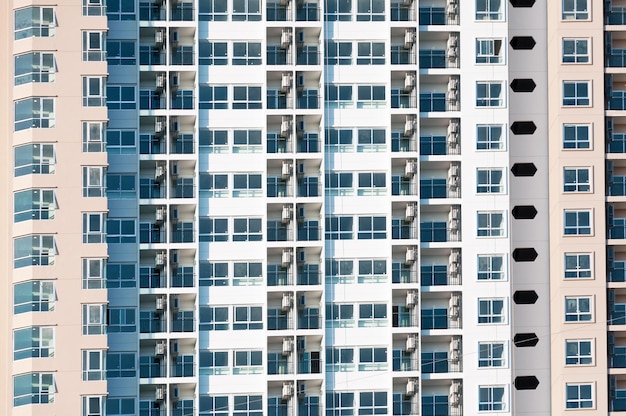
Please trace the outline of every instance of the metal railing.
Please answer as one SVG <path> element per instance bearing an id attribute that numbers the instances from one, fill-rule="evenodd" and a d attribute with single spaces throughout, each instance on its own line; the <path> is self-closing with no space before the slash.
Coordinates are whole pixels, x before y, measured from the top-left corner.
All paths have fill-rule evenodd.
<path id="1" fill-rule="evenodd" d="M 447 228 L 447 223 L 439 223 L 436 222 L 432 223 L 422 223 L 420 226 L 420 240 L 427 243 L 434 242 L 456 242 L 461 241 L 460 229 Z"/>

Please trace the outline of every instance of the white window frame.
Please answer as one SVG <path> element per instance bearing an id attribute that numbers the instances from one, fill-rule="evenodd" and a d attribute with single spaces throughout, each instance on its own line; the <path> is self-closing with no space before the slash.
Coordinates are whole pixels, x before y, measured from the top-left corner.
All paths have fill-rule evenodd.
<path id="1" fill-rule="evenodd" d="M 106 121 L 82 121 L 83 128 L 82 132 L 83 152 L 102 152 L 106 151 Z"/>
<path id="2" fill-rule="evenodd" d="M 83 212 L 83 227 L 82 231 L 83 237 L 83 244 L 100 243 L 104 243 L 106 240 L 106 228 L 107 214 L 102 212 Z"/>
<path id="3" fill-rule="evenodd" d="M 476 168 L 476 194 L 505 194 L 505 171 L 501 168 Z"/>
<path id="4" fill-rule="evenodd" d="M 591 167 L 563 167 L 563 193 L 591 193 L 593 180 Z"/>
<path id="5" fill-rule="evenodd" d="M 232 353 L 232 362 L 233 374 L 263 374 L 263 354 L 262 350 L 234 350 Z M 255 358 L 260 357 L 261 361 L 260 363 L 252 363 L 253 355 L 254 353 Z M 240 358 L 245 358 L 245 363 L 238 362 Z"/>
<path id="6" fill-rule="evenodd" d="M 506 261 L 507 257 L 503 254 L 481 254 L 477 256 L 477 281 L 507 281 L 507 266 Z M 499 260 L 501 263 L 501 270 L 494 269 L 494 261 Z M 481 274 L 485 276 L 485 278 L 481 278 Z M 483 265 L 488 266 L 483 269 Z"/>
<path id="7" fill-rule="evenodd" d="M 101 289 L 106 288 L 106 270 L 107 262 L 105 258 L 82 258 L 82 289 Z"/>
<path id="8" fill-rule="evenodd" d="M 106 316 L 107 304 L 82 304 L 82 321 L 83 335 L 101 335 L 106 334 Z"/>
<path id="9" fill-rule="evenodd" d="M 499 38 L 476 38 L 475 45 L 476 45 L 475 62 L 478 65 L 489 65 L 504 64 L 504 55 L 506 48 L 505 49 L 503 39 Z"/>
<path id="10" fill-rule="evenodd" d="M 580 366 L 593 365 L 595 361 L 594 343 L 592 339 L 565 339 L 565 366 Z M 581 354 L 581 350 L 588 351 L 588 353 Z"/>
<path id="11" fill-rule="evenodd" d="M 562 38 L 562 58 L 561 62 L 564 64 L 586 64 L 591 63 L 591 38 Z M 571 52 L 565 50 L 566 48 L 571 49 Z M 586 51 L 582 50 L 586 49 Z"/>
<path id="12" fill-rule="evenodd" d="M 585 253 L 576 253 L 566 252 L 564 255 L 564 279 L 593 279 L 593 272 L 594 268 L 593 261 L 593 253 L 589 252 Z M 582 267 L 583 259 L 584 257 L 588 257 L 589 267 Z"/>
<path id="13" fill-rule="evenodd" d="M 506 215 L 505 211 L 477 211 L 477 222 L 476 229 L 478 238 L 501 238 L 506 237 L 507 233 Z M 500 227 L 494 227 L 494 222 L 497 218 L 497 216 L 500 216 Z M 481 228 L 481 218 L 486 218 L 486 225 Z"/>
<path id="14" fill-rule="evenodd" d="M 565 409 L 591 409 L 595 408 L 595 387 L 594 383 L 588 382 L 586 383 L 566 383 L 565 388 L 565 394 L 566 398 L 565 405 Z M 582 388 L 589 389 L 589 397 L 581 397 L 582 392 Z M 575 393 L 575 396 L 570 396 L 570 393 Z"/>
<path id="15" fill-rule="evenodd" d="M 45 52 L 33 51 L 14 56 L 14 85 L 21 85 L 31 83 L 47 83 L 55 81 L 56 66 L 55 55 L 53 52 Z M 18 74 L 18 59 L 25 57 L 26 56 L 32 56 L 30 59 L 32 71 Z"/>
<path id="16" fill-rule="evenodd" d="M 594 322 L 594 306 L 593 297 L 589 296 L 568 296 L 564 298 L 564 322 L 569 323 L 587 323 Z"/>
<path id="17" fill-rule="evenodd" d="M 506 100 L 506 90 L 504 81 L 497 81 L 476 81 L 476 99 L 475 106 L 478 108 L 504 108 Z M 483 88 L 485 89 L 484 96 L 479 96 L 479 89 Z M 498 95 L 494 95 L 496 91 L 492 90 L 496 87 L 500 87 L 500 91 Z"/>
<path id="18" fill-rule="evenodd" d="M 82 61 L 106 61 L 107 54 L 106 53 L 106 32 L 102 31 L 82 31 Z"/>
<path id="19" fill-rule="evenodd" d="M 107 76 L 82 76 L 83 86 L 82 94 L 83 101 L 82 103 L 83 107 L 100 107 L 106 105 L 106 84 Z"/>
<path id="20" fill-rule="evenodd" d="M 82 396 L 82 411 L 81 416 L 105 416 L 105 408 L 106 396 Z"/>
<path id="21" fill-rule="evenodd" d="M 563 123 L 563 134 L 562 146 L 563 150 L 593 150 L 593 143 L 592 134 L 593 130 L 591 124 Z M 582 133 L 585 128 L 587 131 L 587 140 L 584 139 Z M 566 146 L 566 144 L 572 143 L 574 147 Z M 571 133 L 573 133 L 571 138 L 566 137 Z M 584 146 L 585 143 L 589 143 L 587 147 Z"/>
<path id="22" fill-rule="evenodd" d="M 486 342 L 478 342 L 478 369 L 499 368 L 506 368 L 508 365 L 507 355 L 508 357 L 508 344 L 504 341 L 488 341 Z M 497 356 L 497 352 L 501 352 L 501 356 Z"/>
<path id="23" fill-rule="evenodd" d="M 507 401 L 507 385 L 494 385 L 488 386 L 480 385 L 478 389 L 479 391 L 479 406 L 478 410 L 480 413 L 485 412 L 504 412 L 508 410 Z M 495 397 L 496 392 L 501 398 L 498 402 Z M 483 399 L 486 394 L 486 400 Z"/>
<path id="24" fill-rule="evenodd" d="M 13 406 L 15 407 L 33 404 L 49 404 L 54 402 L 54 396 L 56 391 L 55 386 L 55 373 L 30 372 L 13 376 L 14 391 L 13 400 Z M 15 396 L 16 381 L 25 377 L 30 378 L 29 383 L 31 387 L 28 392 L 22 395 Z"/>
<path id="25" fill-rule="evenodd" d="M 592 85 L 591 81 L 583 80 L 566 80 L 562 82 L 562 107 L 590 107 L 592 104 Z M 569 89 L 573 87 L 574 88 L 573 95 L 566 96 L 566 88 Z M 586 89 L 586 95 L 584 95 L 584 91 L 580 91 L 584 86 Z"/>
<path id="26" fill-rule="evenodd" d="M 505 0 L 499 0 L 499 8 L 495 10 L 491 9 L 491 0 L 476 0 L 475 5 L 476 8 L 475 13 L 475 20 L 480 22 L 483 21 L 504 21 L 505 6 L 506 4 Z M 484 2 L 484 9 L 479 9 L 479 2 Z"/>
<path id="27" fill-rule="evenodd" d="M 489 324 L 487 325 L 503 324 L 507 324 L 507 303 L 505 298 L 478 298 L 478 325 Z M 487 312 L 485 313 L 481 312 L 481 309 L 486 305 Z M 493 307 L 500 307 L 499 313 Z"/>
<path id="28" fill-rule="evenodd" d="M 563 210 L 563 236 L 589 236 L 593 235 L 594 229 L 594 224 L 593 211 L 589 209 L 582 209 L 578 210 Z M 584 216 L 588 216 L 588 225 L 580 222 L 585 220 Z M 571 223 L 568 225 L 568 220 Z M 570 221 L 575 220 L 574 223 Z"/>
<path id="29" fill-rule="evenodd" d="M 14 39 L 17 40 L 32 37 L 51 37 L 55 35 L 56 21 L 55 7 L 37 6 L 31 6 L 23 8 L 14 11 Z M 16 26 L 20 23 L 22 23 L 18 17 L 18 13 L 27 9 L 38 9 L 38 20 L 30 20 L 30 26 L 26 26 L 18 28 Z M 46 21 L 46 11 L 51 14 L 51 20 Z M 32 11 L 28 14 L 32 17 Z"/>
<path id="30" fill-rule="evenodd" d="M 82 350 L 82 381 L 95 381 L 106 380 L 106 350 Z"/>
<path id="31" fill-rule="evenodd" d="M 13 361 L 34 358 L 50 358 L 54 357 L 55 351 L 55 327 L 51 326 L 30 326 L 13 330 Z M 30 345 L 24 348 L 16 349 L 17 337 L 19 332 L 27 332 L 31 341 Z"/>
<path id="32" fill-rule="evenodd" d="M 562 20 L 566 21 L 573 20 L 590 20 L 590 5 L 589 0 L 562 0 Z M 585 7 L 579 10 L 578 6 L 581 1 L 585 3 Z M 572 6 L 570 10 L 570 5 Z"/>
<path id="33" fill-rule="evenodd" d="M 55 107 L 56 109 L 56 99 L 52 97 L 31 97 L 14 101 L 14 131 L 18 131 L 35 128 L 54 128 L 56 125 Z M 27 114 L 22 112 L 25 107 L 30 109 L 29 117 L 23 118 L 17 118 Z"/>
<path id="34" fill-rule="evenodd" d="M 498 124 L 478 124 L 476 127 L 476 151 L 502 151 L 506 150 L 506 129 L 504 125 Z M 497 130 L 501 131 L 499 137 L 495 141 L 495 134 Z"/>
<path id="35" fill-rule="evenodd" d="M 83 197 L 104 197 L 106 193 L 106 176 L 107 168 L 104 166 L 83 166 Z"/>

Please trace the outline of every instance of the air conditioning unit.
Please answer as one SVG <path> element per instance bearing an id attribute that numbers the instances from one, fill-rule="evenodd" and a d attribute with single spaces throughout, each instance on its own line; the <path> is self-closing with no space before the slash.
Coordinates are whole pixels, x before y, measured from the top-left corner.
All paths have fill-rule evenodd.
<path id="1" fill-rule="evenodd" d="M 304 89 L 305 85 L 305 76 L 301 74 L 300 74 L 296 76 L 296 87 L 299 91 L 300 90 Z"/>
<path id="2" fill-rule="evenodd" d="M 164 311 L 166 308 L 167 303 L 166 298 L 165 296 L 160 296 L 156 298 L 155 307 L 156 310 L 159 311 Z"/>
<path id="3" fill-rule="evenodd" d="M 301 352 L 306 350 L 306 338 L 301 336 L 302 337 L 297 337 L 297 343 L 296 348 L 297 346 L 297 351 Z"/>
<path id="4" fill-rule="evenodd" d="M 448 90 L 450 91 L 454 91 L 458 90 L 458 82 L 459 82 L 458 78 L 450 78 L 448 84 Z"/>
<path id="5" fill-rule="evenodd" d="M 408 291 L 406 297 L 406 307 L 409 308 L 414 308 L 418 303 L 418 293 L 415 291 Z"/>
<path id="6" fill-rule="evenodd" d="M 179 388 L 175 385 L 173 385 L 171 391 L 171 397 L 170 395 L 171 400 L 175 402 L 179 401 L 180 396 L 180 392 Z"/>
<path id="7" fill-rule="evenodd" d="M 458 164 L 451 164 L 449 171 L 449 177 L 458 177 L 460 168 Z"/>
<path id="8" fill-rule="evenodd" d="M 175 313 L 180 309 L 180 300 L 178 297 L 172 296 L 171 298 L 171 302 L 170 307 L 171 311 Z"/>
<path id="9" fill-rule="evenodd" d="M 303 249 L 298 249 L 297 252 L 297 263 L 301 264 L 306 263 L 306 251 Z"/>
<path id="10" fill-rule="evenodd" d="M 174 223 L 178 222 L 179 218 L 179 212 L 178 208 L 172 208 L 171 211 L 171 221 Z"/>
<path id="11" fill-rule="evenodd" d="M 283 49 L 287 49 L 289 46 L 291 42 L 291 34 L 289 30 L 283 30 L 282 34 L 281 35 L 281 48 Z"/>
<path id="12" fill-rule="evenodd" d="M 305 41 L 305 35 L 304 31 L 298 31 L 296 34 L 296 40 L 298 44 L 303 45 Z"/>
<path id="13" fill-rule="evenodd" d="M 171 81 L 170 86 L 172 91 L 176 91 L 179 88 L 180 84 L 180 76 L 178 72 L 176 72 L 171 75 Z"/>
<path id="14" fill-rule="evenodd" d="M 304 309 L 306 306 L 306 297 L 305 295 L 302 295 L 298 296 L 297 308 L 300 309 Z M 298 341 L 298 345 L 299 347 L 300 338 Z"/>
<path id="15" fill-rule="evenodd" d="M 165 342 L 160 342 L 155 345 L 155 356 L 161 357 L 166 355 L 167 350 L 167 346 Z"/>
<path id="16" fill-rule="evenodd" d="M 450 276 L 455 276 L 458 274 L 459 268 L 459 264 L 456 262 L 450 262 L 448 266 Z"/>
<path id="17" fill-rule="evenodd" d="M 406 74 L 405 76 L 404 89 L 405 92 L 411 91 L 414 89 L 415 85 L 415 75 L 413 74 Z"/>
<path id="18" fill-rule="evenodd" d="M 281 173 L 281 177 L 284 181 L 290 178 L 292 174 L 292 164 L 286 161 L 282 161 Z"/>
<path id="19" fill-rule="evenodd" d="M 405 222 L 412 222 L 414 219 L 416 215 L 416 205 L 412 204 L 408 204 L 405 209 Z"/>
<path id="20" fill-rule="evenodd" d="M 280 136 L 284 138 L 289 137 L 291 133 L 291 122 L 289 118 L 288 117 L 284 117 L 281 122 L 280 132 Z"/>
<path id="21" fill-rule="evenodd" d="M 291 250 L 287 249 L 284 249 L 282 253 L 281 260 L 281 266 L 284 268 L 288 268 L 291 264 L 292 259 Z"/>
<path id="22" fill-rule="evenodd" d="M 410 379 L 407 383 L 406 388 L 406 396 L 410 397 L 415 395 L 418 391 L 418 384 L 417 380 Z"/>
<path id="23" fill-rule="evenodd" d="M 174 162 L 173 162 L 171 166 L 171 176 L 174 178 L 178 177 L 179 173 L 179 168 L 178 163 Z"/>
<path id="24" fill-rule="evenodd" d="M 459 123 L 455 121 L 451 121 L 448 126 L 447 132 L 448 134 L 448 136 L 456 134 L 458 134 L 459 130 Z"/>
<path id="25" fill-rule="evenodd" d="M 414 0 L 403 0 L 403 6 L 408 7 L 412 5 L 413 1 Z"/>
<path id="26" fill-rule="evenodd" d="M 414 352 L 417 348 L 417 337 L 414 335 L 410 335 L 407 337 L 405 351 L 409 353 Z"/>
<path id="27" fill-rule="evenodd" d="M 450 90 L 449 92 L 448 90 L 447 96 L 448 100 L 455 101 L 458 99 L 458 91 L 456 90 Z"/>
<path id="28" fill-rule="evenodd" d="M 175 250 L 171 252 L 171 257 L 170 255 L 171 261 L 171 266 L 173 267 L 177 267 L 179 263 L 179 255 L 178 251 Z"/>
<path id="29" fill-rule="evenodd" d="M 306 167 L 305 163 L 301 162 L 297 163 L 297 168 L 296 172 L 297 176 L 301 177 L 304 176 L 304 175 L 306 171 Z"/>
<path id="30" fill-rule="evenodd" d="M 281 77 L 281 91 L 285 93 L 289 91 L 291 89 L 292 81 L 292 77 L 290 73 L 283 73 Z"/>
<path id="31" fill-rule="evenodd" d="M 306 211 L 304 207 L 302 206 L 298 206 L 296 212 L 296 218 L 298 222 L 302 222 L 305 220 L 306 216 Z"/>
<path id="32" fill-rule="evenodd" d="M 160 386 L 156 388 L 155 393 L 155 401 L 164 401 L 166 396 L 166 387 L 162 386 Z"/>
<path id="33" fill-rule="evenodd" d="M 164 120 L 160 118 L 159 118 L 155 120 L 155 133 L 156 135 L 160 135 L 163 133 L 164 133 L 166 125 Z"/>
<path id="34" fill-rule="evenodd" d="M 177 45 L 179 41 L 179 32 L 176 30 L 172 30 L 170 36 L 170 41 L 173 46 Z"/>
<path id="35" fill-rule="evenodd" d="M 449 262 L 452 263 L 459 263 L 460 261 L 460 251 L 457 249 L 453 249 L 450 254 L 449 258 Z"/>
<path id="36" fill-rule="evenodd" d="M 290 222 L 292 218 L 292 211 L 291 206 L 283 206 L 281 214 L 281 221 L 284 225 L 285 224 Z"/>
<path id="37" fill-rule="evenodd" d="M 282 400 L 284 401 L 288 401 L 293 395 L 294 391 L 293 384 L 289 383 L 283 383 L 282 390 Z"/>
<path id="38" fill-rule="evenodd" d="M 460 307 L 460 301 L 461 299 L 459 295 L 457 294 L 452 294 L 451 298 L 450 299 L 450 306 L 453 307 Z"/>
<path id="39" fill-rule="evenodd" d="M 155 263 L 156 267 L 161 268 L 165 266 L 166 262 L 166 254 L 162 252 L 163 253 L 157 253 L 155 257 Z"/>
<path id="40" fill-rule="evenodd" d="M 417 170 L 417 165 L 415 161 L 407 161 L 405 165 L 405 169 L 404 176 L 405 178 L 409 178 L 413 177 Z"/>
<path id="41" fill-rule="evenodd" d="M 170 346 L 170 354 L 173 356 L 178 356 L 180 350 L 180 346 L 178 341 L 171 341 Z"/>
<path id="42" fill-rule="evenodd" d="M 157 223 L 161 223 L 165 221 L 166 213 L 166 208 L 162 207 L 158 208 L 157 207 L 155 214 L 155 220 Z"/>
<path id="43" fill-rule="evenodd" d="M 451 363 L 458 363 L 460 360 L 460 353 L 458 350 L 454 350 L 454 349 L 450 351 L 450 355 L 449 355 Z"/>
<path id="44" fill-rule="evenodd" d="M 160 30 L 158 30 L 155 32 L 155 36 L 154 40 L 155 46 L 160 47 L 164 44 L 165 40 L 165 32 Z"/>
<path id="45" fill-rule="evenodd" d="M 297 393 L 298 397 L 302 398 L 303 397 L 306 395 L 306 384 L 304 383 L 298 383 Z"/>
<path id="46" fill-rule="evenodd" d="M 290 294 L 286 293 L 285 292 L 282 296 L 281 305 L 281 311 L 286 312 L 290 310 L 292 306 L 292 298 Z"/>
<path id="47" fill-rule="evenodd" d="M 447 50 L 447 55 L 449 60 L 454 61 L 455 61 L 458 55 L 457 50 L 457 48 L 451 48 Z"/>
<path id="48" fill-rule="evenodd" d="M 416 34 L 413 30 L 409 29 L 405 29 L 404 44 L 404 48 L 407 49 L 411 49 L 415 43 L 416 38 Z"/>
<path id="49" fill-rule="evenodd" d="M 451 345 L 451 350 L 454 351 L 460 351 L 461 347 L 461 340 L 458 338 L 452 338 Z"/>
<path id="50" fill-rule="evenodd" d="M 409 137 L 413 135 L 414 134 L 414 130 L 415 122 L 412 118 L 408 117 L 407 118 L 404 127 L 404 133 L 403 133 L 405 137 Z"/>
<path id="51" fill-rule="evenodd" d="M 408 248 L 406 252 L 405 259 L 405 264 L 409 265 L 414 263 L 417 259 L 417 250 L 414 248 Z"/>
<path id="52" fill-rule="evenodd" d="M 296 132 L 298 136 L 298 137 L 302 137 L 304 133 L 306 125 L 304 120 L 298 120 L 296 126 Z"/>
<path id="53" fill-rule="evenodd" d="M 451 386 L 450 390 L 450 394 L 449 401 L 451 406 L 457 407 L 460 405 L 461 393 L 461 387 L 460 383 L 456 382 L 454 382 Z"/>
<path id="54" fill-rule="evenodd" d="M 455 4 L 449 4 L 446 10 L 449 15 L 456 15 L 458 12 L 458 6 Z"/>
<path id="55" fill-rule="evenodd" d="M 282 343 L 282 355 L 285 356 L 289 355 L 292 352 L 293 348 L 293 343 L 291 338 L 283 338 Z"/>
<path id="56" fill-rule="evenodd" d="M 447 45 L 447 47 L 450 48 L 456 48 L 458 45 L 458 39 L 456 36 L 452 35 L 448 38 Z"/>
<path id="57" fill-rule="evenodd" d="M 163 74 L 158 74 L 155 80 L 155 86 L 156 90 L 160 92 L 161 91 L 165 89 L 166 83 L 166 76 Z"/>

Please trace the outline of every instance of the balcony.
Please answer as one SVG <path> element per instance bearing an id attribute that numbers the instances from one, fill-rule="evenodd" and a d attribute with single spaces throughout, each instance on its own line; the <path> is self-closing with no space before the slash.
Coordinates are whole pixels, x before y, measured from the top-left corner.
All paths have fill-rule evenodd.
<path id="1" fill-rule="evenodd" d="M 296 50 L 296 65 L 320 65 L 320 54 L 317 46 L 305 46 Z"/>
<path id="2" fill-rule="evenodd" d="M 392 239 L 394 240 L 413 239 L 417 239 L 417 227 L 416 227 L 410 223 L 405 222 L 403 218 L 392 218 Z"/>
<path id="3" fill-rule="evenodd" d="M 300 355 L 298 362 L 298 374 L 321 374 L 322 362 L 319 351 L 309 351 L 311 352 L 306 352 Z"/>
<path id="4" fill-rule="evenodd" d="M 268 353 L 267 358 L 267 375 L 274 375 L 293 374 L 293 366 L 290 362 L 288 357 L 285 356 L 280 352 L 276 353 Z"/>
<path id="5" fill-rule="evenodd" d="M 267 154 L 287 153 L 292 151 L 292 140 L 285 138 L 281 137 L 276 133 L 267 133 Z"/>
<path id="6" fill-rule="evenodd" d="M 291 196 L 293 196 L 291 189 L 287 182 L 277 177 L 267 177 L 267 197 L 272 198 L 281 198 Z"/>
<path id="7" fill-rule="evenodd" d="M 456 155 L 460 154 L 460 146 L 453 146 L 448 143 L 446 136 L 436 136 L 433 135 L 429 136 L 420 136 L 420 155 L 425 156 L 452 155 Z"/>
<path id="8" fill-rule="evenodd" d="M 404 6 L 403 2 L 396 3 L 391 3 L 391 13 L 390 20 L 398 22 L 399 21 L 403 22 L 416 21 L 416 15 L 415 11 L 409 6 Z"/>
<path id="9" fill-rule="evenodd" d="M 146 199 L 165 198 L 166 194 L 164 185 L 162 188 L 161 184 L 152 180 L 144 178 L 140 178 L 140 199 Z"/>
<path id="10" fill-rule="evenodd" d="M 172 144 L 171 149 L 172 154 L 195 154 L 195 144 L 193 134 L 179 134 L 178 136 Z"/>
<path id="11" fill-rule="evenodd" d="M 321 329 L 323 324 L 322 320 L 320 316 L 319 309 L 315 308 L 306 308 L 300 312 L 297 321 L 297 329 Z"/>
<path id="12" fill-rule="evenodd" d="M 418 196 L 417 187 L 413 180 L 404 178 L 397 175 L 393 175 L 392 178 L 391 190 L 393 196 Z"/>
<path id="13" fill-rule="evenodd" d="M 309 220 L 298 224 L 297 233 L 297 241 L 320 241 L 321 237 L 321 229 L 319 225 L 319 221 L 315 220 Z"/>
<path id="14" fill-rule="evenodd" d="M 297 197 L 317 197 L 321 196 L 321 186 L 317 177 L 306 177 L 299 180 L 297 184 Z"/>
<path id="15" fill-rule="evenodd" d="M 308 89 L 299 94 L 296 98 L 296 109 L 320 109 L 320 100 L 319 91 L 315 89 Z"/>
<path id="16" fill-rule="evenodd" d="M 611 49 L 609 54 L 607 55 L 606 62 L 607 67 L 613 67 L 622 68 L 626 67 L 626 49 Z"/>
<path id="17" fill-rule="evenodd" d="M 445 50 L 419 50 L 419 65 L 420 69 L 444 68 L 448 67 L 447 63 L 446 52 Z"/>
<path id="18" fill-rule="evenodd" d="M 145 244 L 151 244 L 166 243 L 166 235 L 165 230 L 162 230 L 160 225 L 151 223 L 140 223 L 139 234 L 139 242 Z"/>
<path id="19" fill-rule="evenodd" d="M 392 367 L 393 372 L 420 371 L 420 363 L 418 359 L 414 358 L 412 353 L 408 353 L 403 350 L 394 349 L 393 352 Z"/>
<path id="20" fill-rule="evenodd" d="M 171 198 L 194 198 L 195 194 L 194 178 L 180 178 L 176 180 L 176 184 L 171 189 Z"/>
<path id="21" fill-rule="evenodd" d="M 269 331 L 276 330 L 286 330 L 293 329 L 293 324 L 288 313 L 280 309 L 267 309 L 267 328 Z"/>
<path id="22" fill-rule="evenodd" d="M 139 50 L 139 61 L 140 65 L 165 65 L 167 55 L 162 49 L 151 46 L 145 45 L 140 45 Z"/>
<path id="23" fill-rule="evenodd" d="M 152 2 L 139 2 L 139 17 L 140 21 L 166 21 L 166 16 L 165 9 L 159 6 Z"/>
<path id="24" fill-rule="evenodd" d="M 608 239 L 626 239 L 626 218 L 613 218 L 612 222 L 610 223 L 608 229 Z"/>
<path id="25" fill-rule="evenodd" d="M 190 110 L 194 109 L 194 99 L 193 90 L 180 90 L 173 93 L 171 97 L 171 109 L 176 110 Z"/>
<path id="26" fill-rule="evenodd" d="M 266 9 L 266 17 L 267 21 L 276 21 L 285 22 L 291 20 L 288 12 L 289 10 L 287 6 L 278 3 L 274 3 L 268 2 Z"/>
<path id="27" fill-rule="evenodd" d="M 607 139 L 607 153 L 626 153 L 626 133 L 612 133 Z"/>
<path id="28" fill-rule="evenodd" d="M 613 90 L 609 99 L 608 106 L 607 110 L 626 110 L 626 91 Z"/>
<path id="29" fill-rule="evenodd" d="M 460 234 L 459 230 L 450 228 L 447 227 L 447 222 L 442 222 L 433 221 L 429 222 L 422 222 L 420 225 L 420 240 L 425 243 L 436 242 L 455 242 L 460 241 Z"/>
<path id="30" fill-rule="evenodd" d="M 450 100 L 446 98 L 446 93 L 420 93 L 419 112 L 435 112 L 456 111 L 460 111 L 459 100 Z"/>
<path id="31" fill-rule="evenodd" d="M 166 150 L 166 146 L 165 141 L 160 138 L 160 137 L 153 134 L 140 134 L 139 146 L 140 154 L 165 154 Z"/>
<path id="32" fill-rule="evenodd" d="M 297 285 L 321 285 L 321 273 L 317 265 L 306 265 L 299 269 L 297 273 Z"/>
<path id="33" fill-rule="evenodd" d="M 421 309 L 421 328 L 425 330 L 438 329 L 455 329 L 460 328 L 460 321 L 457 316 L 450 314 L 447 308 L 433 308 L 429 309 Z"/>
<path id="34" fill-rule="evenodd" d="M 605 12 L 605 16 L 606 16 L 605 20 L 607 25 L 626 25 L 626 7 L 619 7 L 611 6 L 610 9 Z"/>
<path id="35" fill-rule="evenodd" d="M 609 345 L 609 356 L 608 354 L 610 368 L 626 368 L 626 346 L 619 346 Z"/>
<path id="36" fill-rule="evenodd" d="M 411 310 L 406 308 L 402 306 L 393 306 L 392 319 L 392 327 L 397 328 L 403 328 L 418 327 L 419 323 L 415 315 Z"/>
<path id="37" fill-rule="evenodd" d="M 448 184 L 447 179 L 437 178 L 431 179 L 424 179 L 420 180 L 420 199 L 432 199 L 453 198 L 457 198 L 460 196 L 458 191 L 458 187 L 453 189 Z"/>
<path id="38" fill-rule="evenodd" d="M 179 3 L 171 10 L 170 21 L 194 21 L 195 11 L 193 7 L 193 3 Z"/>
<path id="39" fill-rule="evenodd" d="M 195 328 L 194 311 L 179 311 L 174 319 L 172 319 L 171 326 L 171 332 L 194 332 Z"/>
<path id="40" fill-rule="evenodd" d="M 626 176 L 618 176 L 614 175 L 609 177 L 607 181 L 608 191 L 608 196 L 626 196 Z"/>
<path id="41" fill-rule="evenodd" d="M 170 367 L 170 377 L 193 377 L 195 373 L 194 368 L 194 355 L 182 355 L 177 357 L 176 358 L 176 363 Z"/>
<path id="42" fill-rule="evenodd" d="M 154 311 L 140 311 L 140 333 L 157 333 L 166 332 L 166 322 L 161 315 Z"/>
<path id="43" fill-rule="evenodd" d="M 391 65 L 403 65 L 416 64 L 415 52 L 410 49 L 405 49 L 403 45 L 391 45 Z"/>
<path id="44" fill-rule="evenodd" d="M 284 224 L 279 220 L 267 220 L 267 242 L 280 242 L 293 241 L 293 237 L 292 232 L 288 226 Z"/>
<path id="45" fill-rule="evenodd" d="M 392 131 L 391 140 L 391 152 L 412 152 L 417 151 L 416 141 L 413 137 L 409 136 L 405 136 L 403 132 Z"/>
<path id="46" fill-rule="evenodd" d="M 448 351 L 435 351 L 431 352 L 421 352 L 421 372 L 424 374 L 442 373 L 459 372 L 461 371 L 461 364 L 459 360 L 454 360 L 449 357 Z"/>
<path id="47" fill-rule="evenodd" d="M 284 286 L 293 284 L 293 280 L 292 273 L 288 271 L 288 269 L 284 268 L 280 265 L 276 264 L 277 265 L 268 264 L 267 273 L 267 285 L 272 287 L 279 286 Z"/>
<path id="48" fill-rule="evenodd" d="M 417 108 L 417 99 L 413 93 L 409 92 L 405 92 L 400 89 L 391 89 L 391 108 L 398 109 Z"/>
<path id="49" fill-rule="evenodd" d="M 188 222 L 186 223 L 180 223 L 176 225 L 176 229 L 172 230 L 171 237 L 171 243 L 193 243 L 195 240 L 195 233 L 193 227 L 193 222 Z"/>
<path id="50" fill-rule="evenodd" d="M 140 267 L 139 273 L 140 275 L 140 288 L 154 289 L 155 288 L 165 288 L 167 282 L 166 277 L 161 275 L 161 270 L 151 267 Z"/>
<path id="51" fill-rule="evenodd" d="M 140 378 L 155 378 L 166 377 L 166 366 L 160 362 L 159 357 L 153 356 L 140 356 L 139 373 Z"/>
<path id="52" fill-rule="evenodd" d="M 303 3 L 298 3 L 296 10 L 296 21 L 320 21 L 320 9 L 318 3 L 310 2 L 305 2 Z"/>
<path id="53" fill-rule="evenodd" d="M 279 46 L 275 45 L 268 45 L 267 50 L 266 59 L 267 65 L 291 65 L 292 63 L 291 53 L 289 53 L 288 49 L 283 49 Z"/>
<path id="54" fill-rule="evenodd" d="M 278 109 L 288 109 L 293 108 L 292 100 L 288 95 L 277 90 L 267 89 L 267 110 Z"/>
<path id="55" fill-rule="evenodd" d="M 402 262 L 394 262 L 392 265 L 392 283 L 401 284 L 415 283 L 419 283 L 418 273 L 410 267 L 406 265 Z"/>
<path id="56" fill-rule="evenodd" d="M 194 287 L 195 277 L 194 268 L 191 266 L 183 266 L 175 269 L 175 271 L 171 277 L 171 287 L 176 288 L 190 288 Z"/>
<path id="57" fill-rule="evenodd" d="M 167 108 L 167 101 L 161 93 L 155 90 L 140 90 L 139 103 L 139 108 L 142 110 L 163 110 Z"/>
<path id="58" fill-rule="evenodd" d="M 189 66 L 195 64 L 195 57 L 194 50 L 192 46 L 180 46 L 171 54 L 170 61 L 170 65 L 176 65 Z"/>
<path id="59" fill-rule="evenodd" d="M 297 140 L 296 145 L 296 152 L 301 153 L 317 153 L 321 152 L 321 142 L 317 133 L 304 133 L 302 137 Z"/>

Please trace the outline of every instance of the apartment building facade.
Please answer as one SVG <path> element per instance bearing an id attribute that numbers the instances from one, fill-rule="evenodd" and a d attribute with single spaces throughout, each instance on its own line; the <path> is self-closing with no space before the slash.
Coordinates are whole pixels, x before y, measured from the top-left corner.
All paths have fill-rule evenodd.
<path id="1" fill-rule="evenodd" d="M 4 380 L 0 404 L 5 414 L 138 415 L 144 416 L 327 415 L 598 414 L 626 411 L 624 379 L 624 261 L 620 248 L 626 235 L 620 211 L 624 193 L 621 73 L 626 66 L 621 46 L 626 4 L 593 0 L 528 1 L 520 0 L 267 0 L 11 0 L 2 6 L 2 42 L 12 65 L 0 69 L 8 99 L 0 103 L 0 125 L 5 134 L 3 189 L 2 255 L 4 308 L 0 308 Z"/>

